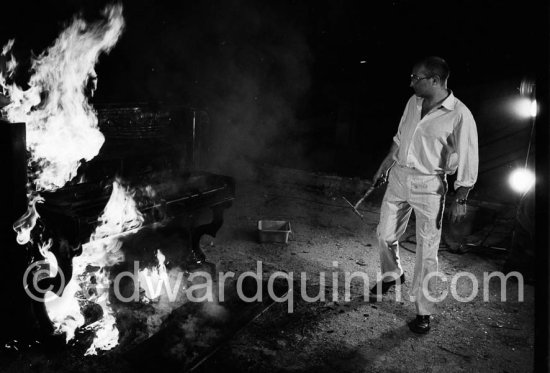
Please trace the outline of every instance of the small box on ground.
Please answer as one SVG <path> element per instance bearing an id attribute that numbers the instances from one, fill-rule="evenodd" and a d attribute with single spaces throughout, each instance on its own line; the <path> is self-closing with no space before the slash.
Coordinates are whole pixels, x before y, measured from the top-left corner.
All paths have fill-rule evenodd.
<path id="1" fill-rule="evenodd" d="M 290 222 L 286 221 L 266 220 L 259 220 L 258 223 L 259 241 L 263 243 L 265 242 L 280 243 L 288 243 L 289 234 L 291 233 L 291 229 Z"/>

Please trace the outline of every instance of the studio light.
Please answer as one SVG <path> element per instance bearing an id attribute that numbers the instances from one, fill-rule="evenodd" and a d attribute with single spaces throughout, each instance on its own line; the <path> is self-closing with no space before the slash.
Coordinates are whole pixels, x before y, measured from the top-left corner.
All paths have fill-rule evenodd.
<path id="1" fill-rule="evenodd" d="M 534 131 L 536 118 L 538 110 L 536 98 L 536 86 L 534 80 L 530 78 L 523 78 L 519 90 L 521 96 L 516 103 L 515 108 L 516 113 L 521 117 L 529 119 L 530 127 L 531 127 L 525 162 L 523 167 L 514 170 L 509 177 L 509 183 L 513 190 L 521 194 L 524 196 L 534 184 L 536 178 L 534 173 L 528 169 L 529 159 Z"/>
<path id="2" fill-rule="evenodd" d="M 527 192 L 535 183 L 535 174 L 527 168 L 522 167 L 515 170 L 511 173 L 509 179 L 509 183 L 512 189 L 517 192 L 522 194 Z"/>
<path id="3" fill-rule="evenodd" d="M 514 110 L 517 115 L 522 118 L 535 118 L 537 114 L 538 109 L 536 100 L 525 97 L 522 97 L 516 101 L 514 106 Z"/>

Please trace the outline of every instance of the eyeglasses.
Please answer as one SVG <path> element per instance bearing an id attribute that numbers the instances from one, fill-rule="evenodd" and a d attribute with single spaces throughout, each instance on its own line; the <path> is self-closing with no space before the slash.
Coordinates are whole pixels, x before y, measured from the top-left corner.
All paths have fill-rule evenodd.
<path id="1" fill-rule="evenodd" d="M 414 74 L 411 74 L 410 77 L 411 82 L 414 84 L 415 84 L 420 81 L 424 79 L 434 78 L 432 77 L 434 76 L 427 76 L 421 77 Z"/>

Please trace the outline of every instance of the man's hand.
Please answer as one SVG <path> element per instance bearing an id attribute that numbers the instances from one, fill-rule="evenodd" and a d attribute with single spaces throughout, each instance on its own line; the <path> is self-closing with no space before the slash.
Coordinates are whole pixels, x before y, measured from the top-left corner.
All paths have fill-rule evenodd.
<path id="1" fill-rule="evenodd" d="M 382 177 L 385 176 L 389 169 L 393 166 L 394 162 L 394 158 L 398 150 L 398 145 L 394 142 L 392 142 L 392 145 L 389 152 L 384 159 L 381 164 L 376 173 L 375 173 L 372 181 L 373 185 Z"/>
<path id="2" fill-rule="evenodd" d="M 372 181 L 373 186 L 384 174 L 384 170 L 380 168 L 374 175 Z"/>
<path id="3" fill-rule="evenodd" d="M 451 223 L 458 223 L 462 221 L 466 215 L 467 211 L 467 205 L 465 204 L 459 204 L 456 200 L 452 203 L 450 211 L 450 219 Z"/>
<path id="4" fill-rule="evenodd" d="M 394 161 L 390 158 L 390 159 L 386 158 L 382 163 L 378 170 L 375 174 L 372 181 L 373 185 L 377 184 L 376 183 L 379 179 L 387 177 L 388 170 L 393 166 Z"/>
<path id="5" fill-rule="evenodd" d="M 458 203 L 458 201 L 466 201 L 467 199 L 470 188 L 464 187 L 459 187 L 456 192 L 455 199 L 451 206 L 450 213 L 450 221 L 453 223 L 458 223 L 462 221 L 466 215 L 467 211 L 467 203 Z"/>

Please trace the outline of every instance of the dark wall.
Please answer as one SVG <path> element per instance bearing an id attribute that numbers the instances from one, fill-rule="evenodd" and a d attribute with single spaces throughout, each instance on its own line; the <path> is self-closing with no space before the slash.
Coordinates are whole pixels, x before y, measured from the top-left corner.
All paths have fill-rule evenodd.
<path id="1" fill-rule="evenodd" d="M 537 54 L 547 50 L 538 25 L 532 22 L 533 15 L 546 8 L 533 1 L 421 1 L 403 0 L 370 2 L 366 1 L 292 0 L 269 1 L 237 0 L 177 1 L 128 0 L 123 2 L 127 26 L 124 34 L 110 55 L 102 57 L 97 69 L 99 79 L 96 102 L 131 101 L 157 101 L 181 103 L 208 110 L 212 122 L 210 162 L 233 172 L 244 171 L 247 164 L 267 162 L 283 166 L 370 177 L 390 145 L 406 100 L 411 94 L 408 78 L 413 61 L 426 55 L 440 55 L 447 59 L 452 69 L 449 85 L 472 110 L 480 127 L 480 143 L 490 142 L 503 120 L 513 121 L 502 109 L 492 104 L 504 85 L 514 85 L 522 75 L 532 73 Z M 50 1 L 15 4 L 14 18 L 3 25 L 5 38 L 16 37 L 16 54 L 24 60 L 32 50 L 38 52 L 51 43 L 65 22 L 79 10 L 89 19 L 97 18 L 99 10 L 107 1 Z M 25 67 L 20 68 L 20 81 L 24 83 Z"/>

